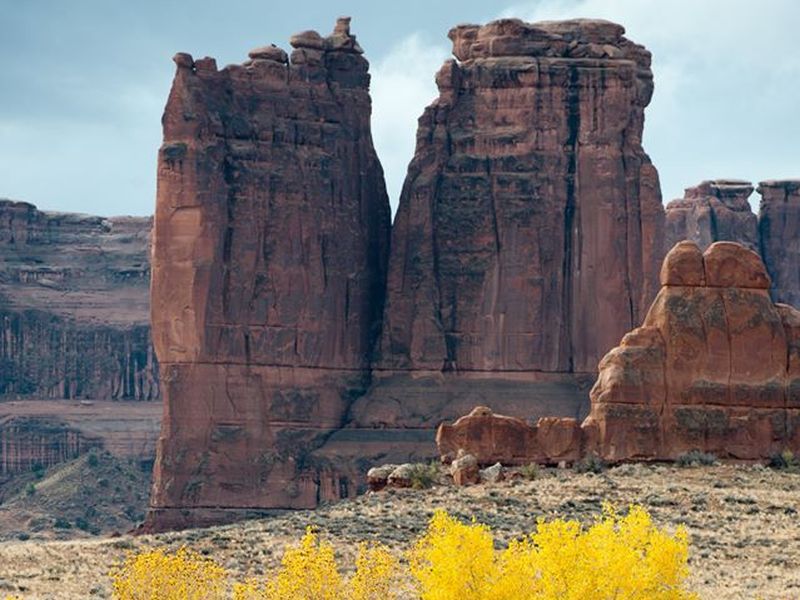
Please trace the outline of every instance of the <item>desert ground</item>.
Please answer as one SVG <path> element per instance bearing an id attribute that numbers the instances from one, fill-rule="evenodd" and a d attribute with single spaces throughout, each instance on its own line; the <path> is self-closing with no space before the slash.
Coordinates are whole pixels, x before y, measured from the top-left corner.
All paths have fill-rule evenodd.
<path id="1" fill-rule="evenodd" d="M 658 524 L 669 529 L 685 523 L 692 537 L 691 585 L 702 597 L 716 600 L 748 598 L 777 599 L 800 599 L 800 473 L 770 469 L 761 465 L 679 466 L 627 464 L 596 473 L 578 473 L 570 469 L 540 469 L 531 480 L 518 480 L 458 488 L 443 482 L 425 490 L 402 489 L 376 492 L 311 511 L 288 512 L 273 518 L 225 526 L 149 536 L 98 537 L 70 540 L 15 540 L 0 543 L 0 593 L 16 594 L 25 599 L 110 598 L 109 570 L 129 553 L 155 547 L 177 549 L 184 544 L 213 558 L 238 577 L 265 576 L 277 565 L 284 547 L 300 538 L 307 524 L 315 525 L 335 544 L 343 564 L 350 564 L 355 541 L 380 540 L 399 553 L 420 534 L 433 511 L 439 507 L 466 519 L 474 516 L 491 527 L 500 543 L 532 530 L 538 517 L 568 517 L 589 523 L 599 513 L 604 499 L 622 507 L 635 502 L 648 508 Z"/>

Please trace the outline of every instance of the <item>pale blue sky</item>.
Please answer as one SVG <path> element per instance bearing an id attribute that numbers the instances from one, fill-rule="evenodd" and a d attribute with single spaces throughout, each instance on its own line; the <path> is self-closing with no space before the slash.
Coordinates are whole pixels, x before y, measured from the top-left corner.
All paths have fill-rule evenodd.
<path id="1" fill-rule="evenodd" d="M 45 209 L 104 214 L 150 214 L 154 205 L 156 152 L 160 142 L 160 117 L 175 67 L 170 59 L 177 50 L 216 57 L 220 65 L 245 60 L 248 49 L 272 42 L 287 48 L 290 34 L 311 27 L 327 33 L 338 15 L 352 15 L 352 27 L 373 67 L 374 139 L 387 176 L 390 195 L 394 205 L 413 150 L 416 119 L 436 93 L 432 77 L 450 50 L 447 29 L 460 22 L 480 22 L 511 15 L 533 20 L 580 16 L 609 18 L 625 25 L 630 38 L 654 51 L 655 97 L 646 114 L 645 147 L 660 171 L 665 201 L 681 195 L 683 188 L 706 178 L 735 177 L 753 180 L 800 176 L 800 58 L 796 29 L 800 16 L 800 3 L 793 0 L 619 0 L 402 1 L 398 2 L 319 0 L 281 2 L 238 0 L 181 2 L 166 0 L 0 0 L 0 196 L 30 201 Z"/>

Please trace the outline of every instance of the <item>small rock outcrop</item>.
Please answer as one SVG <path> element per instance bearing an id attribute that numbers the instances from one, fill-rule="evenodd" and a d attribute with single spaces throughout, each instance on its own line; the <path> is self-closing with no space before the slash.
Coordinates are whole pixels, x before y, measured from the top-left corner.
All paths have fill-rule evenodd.
<path id="1" fill-rule="evenodd" d="M 471 454 L 462 452 L 451 462 L 449 471 L 456 486 L 464 486 L 478 483 L 480 480 L 480 470 L 477 458 Z"/>
<path id="2" fill-rule="evenodd" d="M 556 464 L 562 461 L 573 462 L 581 457 L 581 433 L 578 421 L 573 418 L 562 418 L 550 417 L 540 418 L 534 426 L 518 418 L 495 414 L 489 407 L 476 407 L 468 414 L 456 420 L 453 424 L 442 423 L 437 430 L 436 442 L 441 459 L 445 462 L 455 461 L 459 455 L 465 453 L 474 457 L 480 466 L 488 466 L 497 463 L 508 466 L 529 464 L 534 462 Z"/>
<path id="3" fill-rule="evenodd" d="M 591 451 L 608 460 L 647 459 L 672 460 L 689 451 L 698 450 L 724 458 L 758 460 L 787 449 L 800 452 L 800 312 L 787 305 L 773 304 L 769 295 L 770 279 L 758 254 L 736 243 L 715 242 L 703 253 L 695 243 L 684 240 L 668 253 L 661 271 L 662 288 L 641 325 L 623 337 L 621 344 L 609 352 L 600 363 L 598 380 L 591 393 L 591 412 L 583 424 L 585 451 Z"/>
<path id="4" fill-rule="evenodd" d="M 754 189 L 752 183 L 742 180 L 719 180 L 704 181 L 697 186 L 686 189 L 684 198 L 671 201 L 666 208 L 666 249 L 672 248 L 676 243 L 685 240 L 693 241 L 703 250 L 716 241 L 730 241 L 739 243 L 755 251 L 759 250 L 758 220 L 748 201 Z"/>
<path id="5" fill-rule="evenodd" d="M 313 507 L 320 501 L 355 494 L 354 475 L 328 457 L 312 454 L 344 422 L 351 402 L 369 383 L 370 358 L 382 314 L 391 215 L 383 175 L 371 141 L 368 64 L 349 29 L 349 19 L 340 19 L 331 37 L 308 31 L 293 37 L 291 56 L 272 46 L 255 49 L 246 63 L 217 69 L 214 59 L 176 55 L 177 70 L 164 114 L 164 142 L 159 153 L 153 260 L 152 315 L 154 344 L 161 366 L 165 410 L 148 528 L 156 529 L 227 520 L 256 509 Z"/>
<path id="6" fill-rule="evenodd" d="M 782 180 L 759 182 L 758 191 L 761 197 L 759 220 L 760 248 L 763 259 L 772 281 L 772 296 L 775 301 L 800 307 L 800 180 Z"/>
<path id="7" fill-rule="evenodd" d="M 152 219 L 145 217 L 101 217 L 68 213 L 45 212 L 28 203 L 0 199 L 0 397 L 12 398 L 125 400 L 153 400 L 159 397 L 157 366 L 150 339 L 149 312 L 149 244 Z"/>

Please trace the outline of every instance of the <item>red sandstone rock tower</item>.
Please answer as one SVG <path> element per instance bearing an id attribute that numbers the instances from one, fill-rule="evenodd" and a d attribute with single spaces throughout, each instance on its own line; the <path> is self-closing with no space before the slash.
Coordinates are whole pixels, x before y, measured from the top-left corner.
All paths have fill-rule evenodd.
<path id="1" fill-rule="evenodd" d="M 625 38 L 623 26 L 604 21 L 580 20 L 531 24 L 509 19 L 483 25 L 458 26 L 449 32 L 456 60 L 448 60 L 436 76 L 440 95 L 420 117 L 415 156 L 409 167 L 393 232 L 386 305 L 375 388 L 352 412 L 358 423 L 366 424 L 377 419 L 396 428 L 434 426 L 436 419 L 455 417 L 482 403 L 504 413 L 528 417 L 547 415 L 580 416 L 586 408 L 586 391 L 575 382 L 593 378 L 599 359 L 641 318 L 657 290 L 657 274 L 663 250 L 663 210 L 657 173 L 641 145 L 645 109 L 653 91 L 649 51 Z"/>
<path id="2" fill-rule="evenodd" d="M 666 208 L 666 249 L 672 248 L 676 243 L 685 240 L 695 241 L 703 251 L 715 241 L 733 241 L 757 251 L 759 247 L 758 220 L 752 210 L 748 200 L 754 189 L 750 182 L 739 180 L 721 180 L 702 181 L 699 185 L 685 189 L 684 198 L 671 201 Z"/>
<path id="3" fill-rule="evenodd" d="M 293 36 L 291 57 L 274 45 L 252 51 L 248 62 L 218 70 L 213 59 L 194 60 L 188 54 L 176 54 L 177 70 L 163 119 L 164 141 L 159 153 L 158 192 L 153 251 L 152 314 L 154 344 L 160 364 L 165 411 L 158 451 L 149 527 L 163 528 L 236 518 L 250 509 L 314 507 L 321 499 L 336 498 L 354 491 L 335 469 L 308 457 L 332 430 L 342 427 L 352 395 L 362 393 L 369 380 L 369 358 L 382 313 L 390 218 L 383 174 L 371 142 L 368 64 L 349 29 L 349 19 L 341 19 L 327 39 L 312 31 Z"/>
<path id="4" fill-rule="evenodd" d="M 772 180 L 759 183 L 758 190 L 762 197 L 759 216 L 760 250 L 773 284 L 771 292 L 774 300 L 800 307 L 800 180 Z"/>

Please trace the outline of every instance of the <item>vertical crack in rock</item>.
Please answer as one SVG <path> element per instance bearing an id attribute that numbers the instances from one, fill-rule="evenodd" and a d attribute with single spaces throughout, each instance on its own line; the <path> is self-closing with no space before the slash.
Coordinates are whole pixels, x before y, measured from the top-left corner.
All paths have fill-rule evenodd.
<path id="1" fill-rule="evenodd" d="M 573 291 L 573 273 L 579 268 L 580 252 L 575 252 L 575 244 L 580 242 L 574 231 L 578 207 L 576 199 L 577 175 L 578 136 L 580 129 L 580 105 L 579 74 L 577 68 L 573 66 L 569 70 L 569 87 L 567 103 L 568 115 L 567 162 L 566 187 L 566 203 L 564 211 L 564 242 L 562 275 L 563 295 L 562 303 L 564 331 L 560 348 L 562 352 L 566 351 L 568 373 L 574 371 L 574 355 L 573 324 L 575 317 Z"/>

